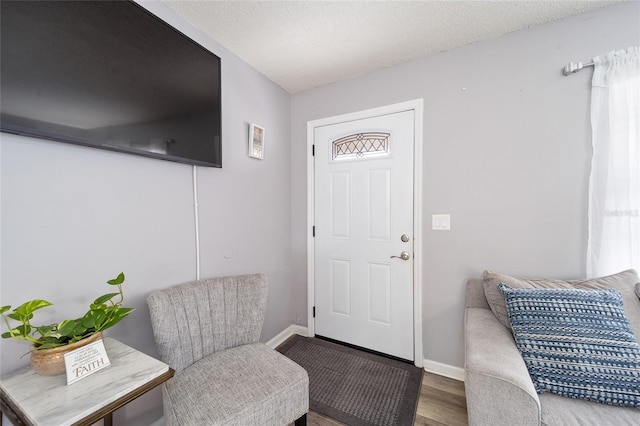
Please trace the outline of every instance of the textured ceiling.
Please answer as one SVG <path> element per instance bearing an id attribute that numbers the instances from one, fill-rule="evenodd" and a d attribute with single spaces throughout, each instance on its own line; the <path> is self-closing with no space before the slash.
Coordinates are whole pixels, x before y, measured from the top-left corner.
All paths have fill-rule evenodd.
<path id="1" fill-rule="evenodd" d="M 461 46 L 601 7 L 618 1 L 347 1 L 181 1 L 162 0 L 167 6 L 290 93 L 295 93 L 333 82 L 343 80 Z"/>

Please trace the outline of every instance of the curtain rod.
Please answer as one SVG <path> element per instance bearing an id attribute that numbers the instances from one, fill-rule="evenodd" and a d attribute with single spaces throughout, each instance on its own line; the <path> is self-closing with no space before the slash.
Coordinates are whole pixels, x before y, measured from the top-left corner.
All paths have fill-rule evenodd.
<path id="1" fill-rule="evenodd" d="M 585 67 L 594 66 L 594 62 L 584 64 L 580 62 L 574 63 L 575 62 L 570 62 L 564 67 L 563 71 L 563 75 L 566 76 L 577 72 L 581 70 Z"/>

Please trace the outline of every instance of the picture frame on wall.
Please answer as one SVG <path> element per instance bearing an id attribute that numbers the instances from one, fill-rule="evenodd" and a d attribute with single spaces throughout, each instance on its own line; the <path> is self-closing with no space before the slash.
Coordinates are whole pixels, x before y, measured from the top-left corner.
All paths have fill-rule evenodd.
<path id="1" fill-rule="evenodd" d="M 264 156 L 264 139 L 265 129 L 253 123 L 250 124 L 249 139 L 249 155 L 250 157 L 262 160 Z"/>

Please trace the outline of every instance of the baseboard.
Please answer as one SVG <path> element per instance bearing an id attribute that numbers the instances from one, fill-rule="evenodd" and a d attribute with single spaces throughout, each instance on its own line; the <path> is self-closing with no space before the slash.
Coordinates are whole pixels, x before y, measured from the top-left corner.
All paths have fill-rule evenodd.
<path id="1" fill-rule="evenodd" d="M 291 325 L 268 341 L 267 340 L 266 345 L 274 349 L 285 341 L 290 337 L 295 334 L 303 336 L 307 336 L 308 334 L 307 327 L 302 326 L 298 325 Z"/>
<path id="2" fill-rule="evenodd" d="M 423 365 L 425 371 L 436 374 L 446 377 L 461 381 L 464 381 L 465 371 L 463 368 L 453 366 L 446 364 L 441 363 L 431 360 L 425 359 Z"/>

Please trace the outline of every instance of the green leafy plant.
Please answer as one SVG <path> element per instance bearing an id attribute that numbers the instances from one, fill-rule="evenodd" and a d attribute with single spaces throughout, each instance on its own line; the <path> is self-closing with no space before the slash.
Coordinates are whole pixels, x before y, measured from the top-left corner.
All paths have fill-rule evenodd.
<path id="1" fill-rule="evenodd" d="M 7 313 L 12 308 L 8 305 L 0 307 L 0 311 L 8 330 L 0 337 L 28 341 L 33 343 L 33 350 L 47 349 L 62 346 L 76 342 L 96 333 L 103 331 L 117 324 L 135 309 L 121 306 L 124 299 L 122 285 L 125 279 L 124 273 L 121 273 L 115 278 L 106 282 L 110 285 L 117 286 L 118 292 L 104 294 L 91 303 L 90 308 L 84 316 L 76 319 L 70 319 L 48 325 L 38 326 L 31 324 L 35 311 L 53 304 L 45 300 L 37 299 L 26 302 Z M 11 327 L 10 319 L 19 322 L 17 326 Z"/>

